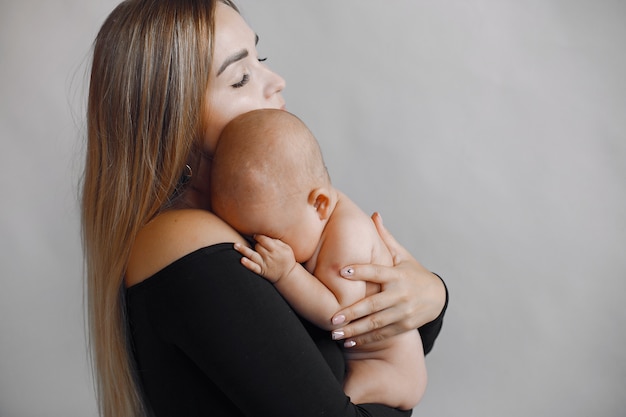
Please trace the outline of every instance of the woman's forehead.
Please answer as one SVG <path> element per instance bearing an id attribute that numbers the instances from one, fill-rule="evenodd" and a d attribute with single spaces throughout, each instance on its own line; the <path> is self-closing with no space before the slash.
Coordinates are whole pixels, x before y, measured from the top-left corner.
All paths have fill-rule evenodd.
<path id="1" fill-rule="evenodd" d="M 257 37 L 254 31 L 252 30 L 239 13 L 230 7 L 220 2 L 216 8 L 215 25 L 215 47 L 232 53 L 236 49 L 249 44 L 255 45 L 257 41 Z"/>

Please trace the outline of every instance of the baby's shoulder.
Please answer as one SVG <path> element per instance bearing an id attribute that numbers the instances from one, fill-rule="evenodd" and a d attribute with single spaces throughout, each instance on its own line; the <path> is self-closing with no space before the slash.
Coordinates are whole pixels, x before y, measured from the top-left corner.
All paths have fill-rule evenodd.
<path id="1" fill-rule="evenodd" d="M 326 248 L 325 253 L 335 253 L 348 259 L 354 259 L 349 263 L 375 263 L 385 265 L 392 264 L 391 255 L 379 234 L 371 217 L 364 212 L 360 207 L 345 195 L 341 194 L 336 209 L 333 213 L 333 218 L 329 223 L 324 241 Z"/>
<path id="2" fill-rule="evenodd" d="M 345 237 L 359 240 L 365 238 L 369 239 L 374 236 L 378 236 L 375 226 L 371 218 L 354 202 L 344 194 L 340 193 L 336 207 L 329 222 L 331 227 L 335 233 L 339 233 Z"/>
<path id="3" fill-rule="evenodd" d="M 373 245 L 378 238 L 378 235 L 374 224 L 371 218 L 357 206 L 354 202 L 344 195 L 342 195 L 337 204 L 325 228 L 323 244 L 332 246 L 334 250 L 346 250 L 346 248 L 358 248 L 362 251 L 367 251 L 369 246 Z"/>
<path id="4" fill-rule="evenodd" d="M 245 243 L 244 239 L 233 229 L 214 214 L 204 210 L 192 209 L 181 209 L 168 211 L 158 215 L 143 227 L 139 232 L 133 244 L 126 272 L 126 285 L 131 286 L 144 280 L 178 259 L 200 248 L 224 242 L 236 242 Z"/>

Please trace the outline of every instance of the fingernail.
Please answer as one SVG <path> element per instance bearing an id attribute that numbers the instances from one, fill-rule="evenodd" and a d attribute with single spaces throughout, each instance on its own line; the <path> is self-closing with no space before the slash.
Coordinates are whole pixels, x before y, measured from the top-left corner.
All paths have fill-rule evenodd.
<path id="1" fill-rule="evenodd" d="M 332 323 L 335 325 L 339 325 L 345 322 L 346 317 L 343 315 L 338 315 L 332 318 Z"/>
<path id="2" fill-rule="evenodd" d="M 343 268 L 340 273 L 344 277 L 349 277 L 353 275 L 354 273 L 354 269 L 351 267 L 345 267 L 347 268 Z"/>
<path id="3" fill-rule="evenodd" d="M 337 330 L 332 332 L 332 340 L 335 340 L 342 339 L 345 335 L 344 331 Z"/>
<path id="4" fill-rule="evenodd" d="M 356 342 L 352 340 L 348 340 L 350 341 L 347 341 L 342 345 L 346 348 L 350 348 L 355 346 L 356 344 Z"/>

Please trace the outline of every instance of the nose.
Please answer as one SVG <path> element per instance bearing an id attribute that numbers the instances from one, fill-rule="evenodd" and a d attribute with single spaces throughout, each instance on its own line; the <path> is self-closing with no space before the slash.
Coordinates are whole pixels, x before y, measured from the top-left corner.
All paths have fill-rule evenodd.
<path id="1" fill-rule="evenodd" d="M 266 83 L 265 88 L 265 95 L 268 99 L 284 90 L 286 83 L 284 79 L 279 75 L 271 70 L 267 66 L 265 68 L 267 75 Z"/>

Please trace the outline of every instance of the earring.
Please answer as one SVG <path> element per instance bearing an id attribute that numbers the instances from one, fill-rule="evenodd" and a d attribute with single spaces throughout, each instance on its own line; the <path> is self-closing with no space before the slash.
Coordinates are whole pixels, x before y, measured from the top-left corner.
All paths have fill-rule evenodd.
<path id="1" fill-rule="evenodd" d="M 191 180 L 193 173 L 192 169 L 189 164 L 186 164 L 185 167 L 183 174 L 181 177 L 181 181 L 183 185 L 187 184 Z"/>

